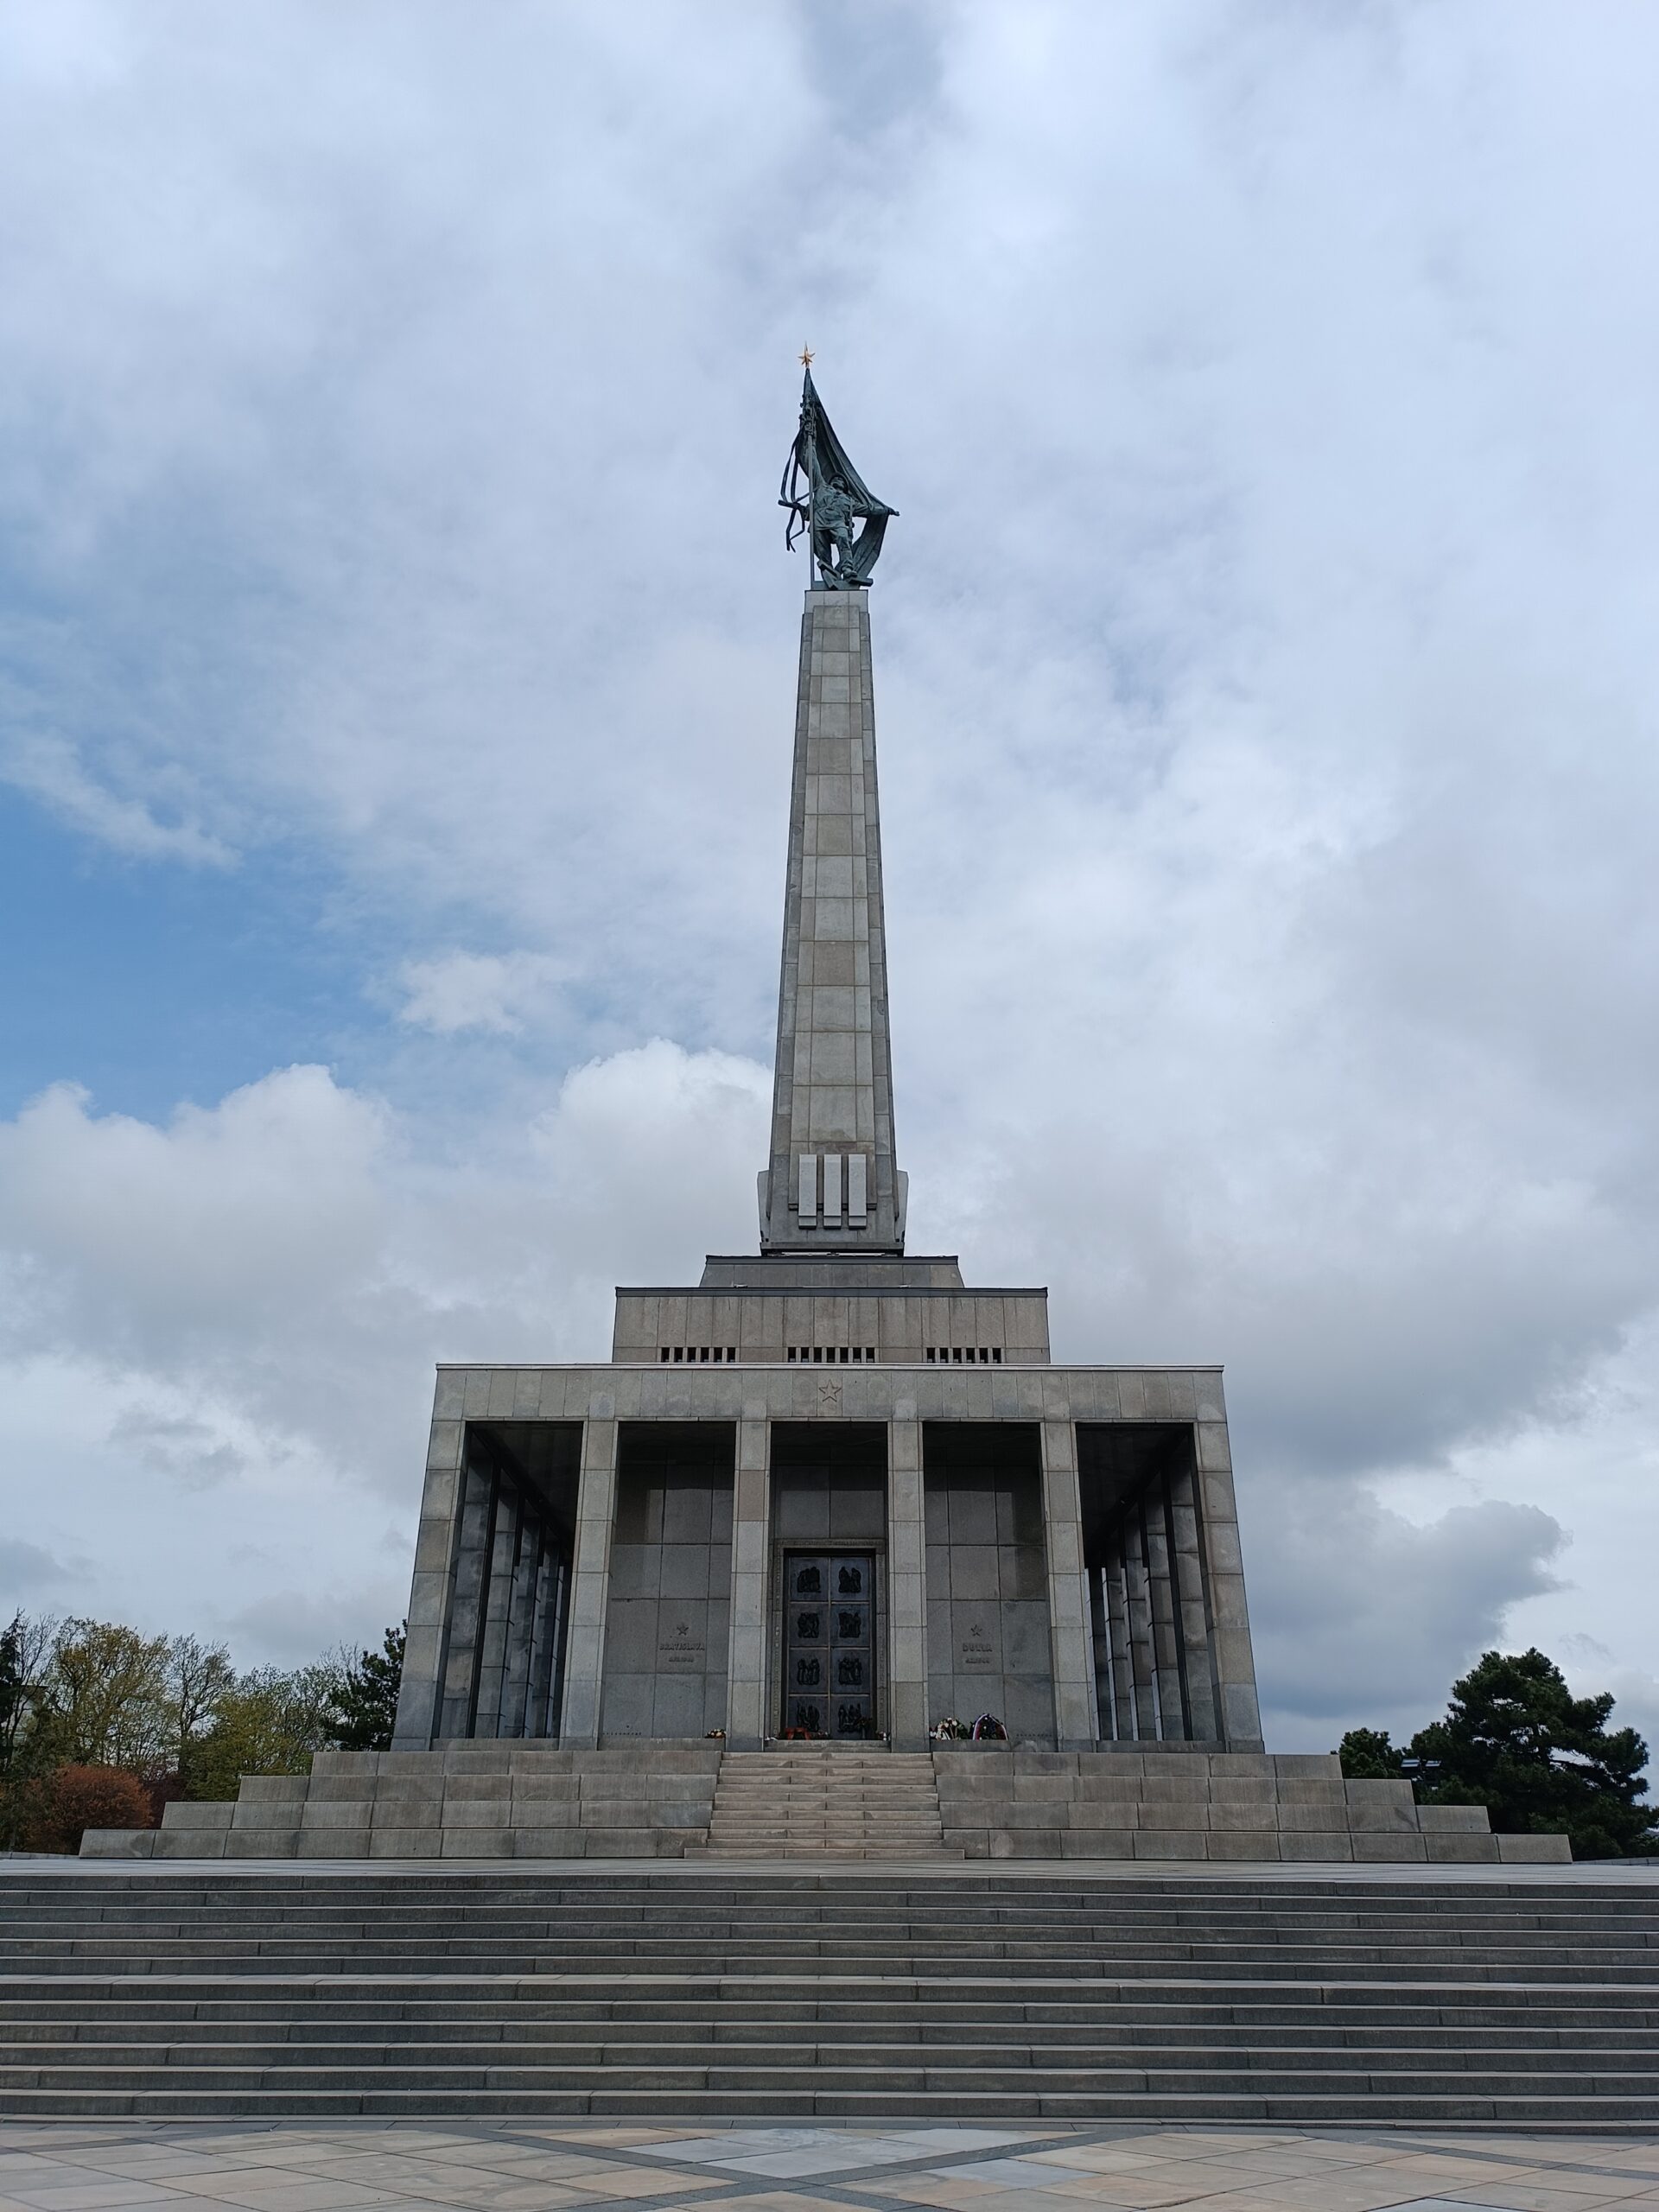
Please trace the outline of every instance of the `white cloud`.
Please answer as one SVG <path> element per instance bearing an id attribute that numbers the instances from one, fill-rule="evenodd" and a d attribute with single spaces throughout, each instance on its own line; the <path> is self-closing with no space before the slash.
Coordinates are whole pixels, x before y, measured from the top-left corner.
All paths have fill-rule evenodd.
<path id="1" fill-rule="evenodd" d="M 166 1413 L 148 1403 L 127 1404 L 110 1426 L 108 1441 L 118 1452 L 130 1452 L 146 1469 L 168 1476 L 184 1491 L 200 1491 L 238 1476 L 249 1464 L 245 1452 L 212 1423 L 189 1413 Z"/>
<path id="2" fill-rule="evenodd" d="M 564 964 L 546 956 L 520 950 L 502 957 L 455 952 L 404 964 L 399 978 L 406 997 L 397 1014 L 402 1021 L 446 1037 L 474 1030 L 514 1036 L 544 1015 L 550 999 L 570 976 Z"/>
<path id="3" fill-rule="evenodd" d="M 1383 1507 L 1364 1490 L 1292 1485 L 1258 1491 L 1248 1564 L 1259 1678 L 1267 1726 L 1274 1741 L 1330 1749 L 1347 1725 L 1389 1726 L 1408 1735 L 1443 1710 L 1449 1685 L 1478 1651 L 1501 1643 L 1508 1614 L 1518 1600 L 1556 1586 L 1549 1569 L 1565 1545 L 1564 1530 L 1537 1507 L 1493 1500 L 1453 1506 L 1425 1526 Z"/>
<path id="4" fill-rule="evenodd" d="M 234 867 L 237 857 L 232 849 L 189 818 L 171 823 L 158 820 L 149 806 L 139 799 L 120 797 L 87 772 L 72 747 L 60 741 L 13 735 L 0 759 L 0 779 L 39 801 L 60 819 L 118 852 L 144 859 L 167 860 L 222 869 Z"/>

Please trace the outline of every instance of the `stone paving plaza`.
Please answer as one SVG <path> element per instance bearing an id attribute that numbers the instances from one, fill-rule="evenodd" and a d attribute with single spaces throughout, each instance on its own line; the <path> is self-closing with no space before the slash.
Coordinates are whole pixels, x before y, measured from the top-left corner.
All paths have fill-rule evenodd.
<path id="1" fill-rule="evenodd" d="M 1198 2206 L 1212 2212 L 1440 2212 L 1467 2205 L 1497 2212 L 1591 2212 L 1591 2207 L 1659 2208 L 1659 2135 L 1539 2135 L 1101 2126 L 874 2127 L 354 2123 L 0 2125 L 0 2212 L 163 2212 L 163 2208 L 238 2207 L 241 2212 L 391 2212 L 454 2206 L 467 2212 L 536 2212 L 632 2202 L 658 2208 L 741 2206 L 744 2212 L 1015 2212 L 1015 2208 Z"/>

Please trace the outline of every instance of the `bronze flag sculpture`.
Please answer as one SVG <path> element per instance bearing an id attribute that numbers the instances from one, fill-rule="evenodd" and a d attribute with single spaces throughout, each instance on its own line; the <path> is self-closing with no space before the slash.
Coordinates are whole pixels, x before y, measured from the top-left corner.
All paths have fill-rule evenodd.
<path id="1" fill-rule="evenodd" d="M 785 543 L 789 549 L 805 533 L 824 586 L 843 589 L 867 586 L 882 545 L 887 523 L 896 512 L 874 497 L 849 461 L 827 416 L 807 365 L 804 373 L 799 429 L 783 474 L 779 501 L 789 512 Z"/>

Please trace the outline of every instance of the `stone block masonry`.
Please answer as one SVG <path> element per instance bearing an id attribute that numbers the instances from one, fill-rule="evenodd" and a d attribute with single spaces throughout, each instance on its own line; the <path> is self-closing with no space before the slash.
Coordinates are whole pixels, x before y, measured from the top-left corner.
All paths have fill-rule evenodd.
<path id="1" fill-rule="evenodd" d="M 80 1847 L 85 1858 L 365 1859 L 684 1858 L 714 1848 L 747 1855 L 1031 1859 L 1501 1865 L 1568 1860 L 1566 1838 L 1493 1836 L 1482 1808 L 1416 1808 L 1408 1783 L 1344 1781 L 1335 1757 L 1109 1752 L 1060 1754 L 979 1747 L 896 1759 L 878 1750 L 723 1753 L 719 1745 L 656 1743 L 598 1751 L 468 1744 L 427 1753 L 320 1752 L 308 1777 L 246 1777 L 235 1802 L 168 1805 L 160 1830 L 88 1831 Z"/>
<path id="2" fill-rule="evenodd" d="M 935 1752 L 944 1844 L 968 1858 L 1294 1863 L 1503 1864 L 1567 1862 L 1572 1855 L 1565 1836 L 1494 1836 L 1484 1807 L 1418 1808 L 1409 1782 L 1344 1781 L 1335 1755 L 1211 1754 L 1172 1745 L 1145 1752 L 1045 1753 L 977 1746 Z"/>
<path id="3" fill-rule="evenodd" d="M 233 1802 L 168 1805 L 158 1831 L 88 1831 L 80 1847 L 87 1857 L 197 1859 L 678 1858 L 690 1842 L 706 1843 L 721 1751 L 718 1743 L 573 1751 L 547 1745 L 466 1743 L 422 1753 L 326 1751 L 316 1754 L 310 1776 L 245 1777 Z"/>

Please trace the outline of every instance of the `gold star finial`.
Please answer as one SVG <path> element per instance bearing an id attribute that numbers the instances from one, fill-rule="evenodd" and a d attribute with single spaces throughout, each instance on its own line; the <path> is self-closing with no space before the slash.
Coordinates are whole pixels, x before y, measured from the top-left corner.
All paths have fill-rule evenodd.
<path id="1" fill-rule="evenodd" d="M 799 359 L 803 366 L 810 368 L 814 358 L 813 354 L 809 346 L 804 345 Z"/>

